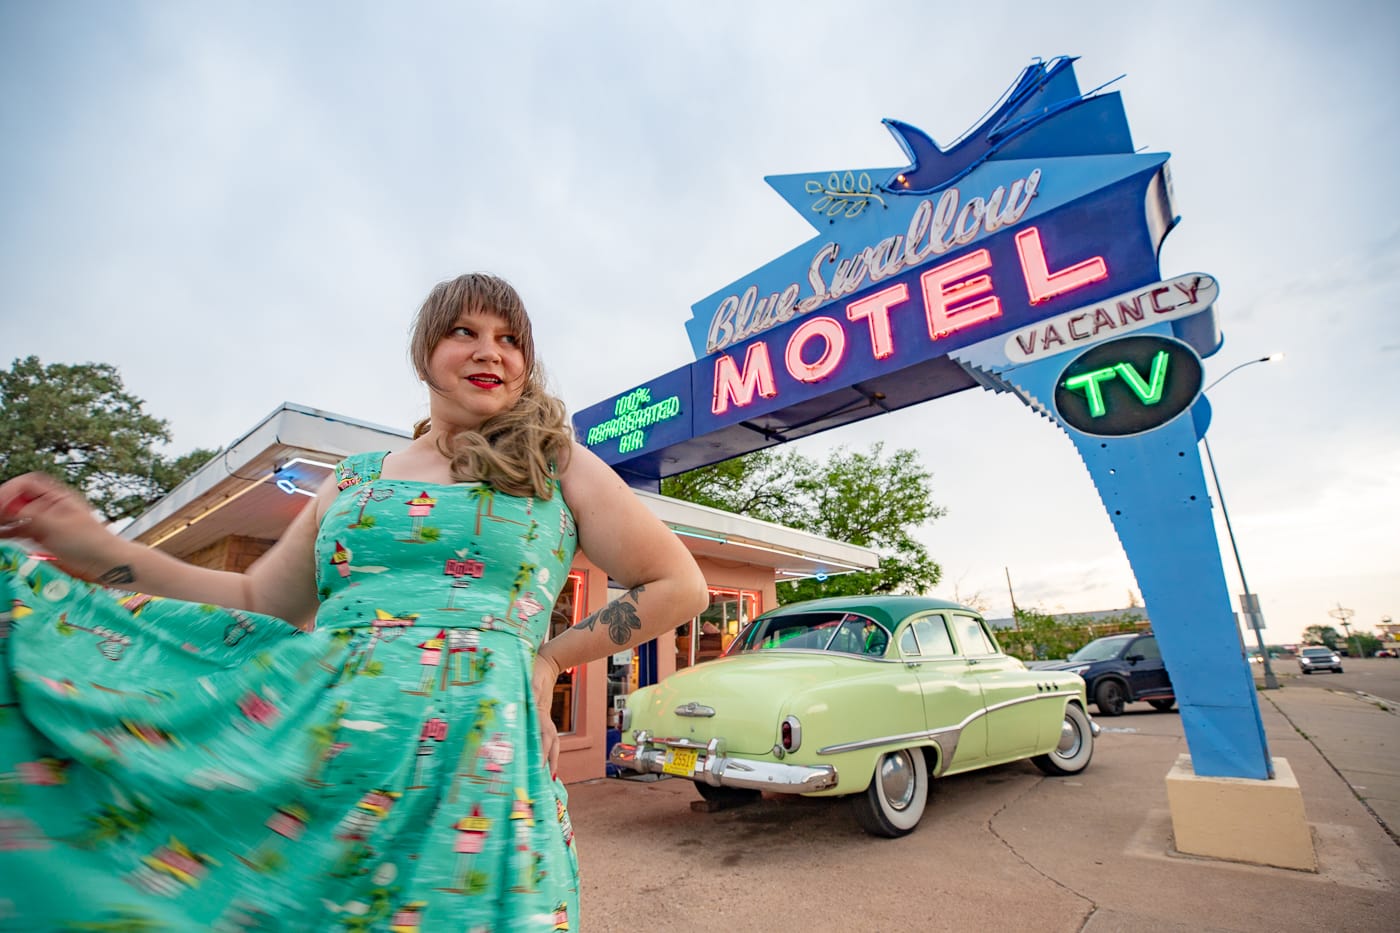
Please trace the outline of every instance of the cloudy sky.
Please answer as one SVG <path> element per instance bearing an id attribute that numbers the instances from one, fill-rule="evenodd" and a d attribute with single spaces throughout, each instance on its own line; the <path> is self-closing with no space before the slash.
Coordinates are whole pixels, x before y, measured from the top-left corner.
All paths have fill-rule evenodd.
<path id="1" fill-rule="evenodd" d="M 405 428 L 426 410 L 403 354 L 408 321 L 431 284 L 464 271 L 487 269 L 509 277 L 525 295 L 555 388 L 574 411 L 690 361 L 689 305 L 810 238 L 810 228 L 763 182 L 764 175 L 903 164 L 903 154 L 879 120 L 900 118 L 945 143 L 973 124 L 1033 58 L 1072 54 L 1084 89 L 1118 78 L 1138 148 L 1170 152 L 1181 224 L 1164 243 L 1163 276 L 1203 271 L 1219 278 L 1224 349 L 1206 361 L 1208 380 L 1273 351 L 1286 359 L 1242 370 L 1213 390 L 1212 447 L 1250 586 L 1261 598 L 1272 641 L 1290 641 L 1341 605 L 1362 630 L 1400 612 L 1400 304 L 1400 227 L 1394 170 L 1400 13 L 1383 1 L 1128 4 L 731 2 L 272 3 L 206 4 L 0 0 L 0 364 L 34 353 L 46 362 L 110 362 L 175 436 L 170 452 L 227 445 L 285 400 Z M 1066 436 L 1008 396 L 973 390 L 799 442 L 814 457 L 836 445 L 917 447 L 947 515 L 921 533 L 946 575 L 937 593 L 1009 615 L 1008 573 L 1019 604 L 1054 612 L 1125 607 L 1137 587 L 1090 480 Z M 1228 580 L 1238 592 L 1238 575 L 1220 524 Z"/>

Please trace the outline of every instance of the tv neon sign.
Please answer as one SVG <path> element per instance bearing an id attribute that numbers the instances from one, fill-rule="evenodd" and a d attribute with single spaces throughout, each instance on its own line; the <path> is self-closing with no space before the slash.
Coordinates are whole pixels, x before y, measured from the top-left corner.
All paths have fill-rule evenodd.
<path id="1" fill-rule="evenodd" d="M 1187 410 L 1199 395 L 1204 372 L 1198 356 L 1188 345 L 1174 339 L 1152 335 L 1140 335 L 1109 341 L 1085 351 L 1062 371 L 1054 392 L 1055 409 L 1066 423 L 1081 432 L 1097 436 L 1121 436 L 1142 433 L 1161 426 Z"/>
<path id="2" fill-rule="evenodd" d="M 681 400 L 676 394 L 653 403 L 650 388 L 641 387 L 617 399 L 614 408 L 614 417 L 589 428 L 586 434 L 586 444 L 590 447 L 614 438 L 619 438 L 619 453 L 636 452 L 646 444 L 646 429 L 658 423 L 678 417 L 681 413 Z"/>
<path id="3" fill-rule="evenodd" d="M 918 294 L 930 340 L 935 342 L 961 330 L 1001 316 L 1003 303 L 993 287 L 991 251 L 982 247 L 918 274 Z M 1014 241 L 1021 274 L 1032 303 L 1040 303 L 1109 278 L 1106 260 L 1097 254 L 1052 273 L 1045 254 L 1041 231 L 1035 226 L 1016 232 Z M 753 404 L 756 398 L 773 399 L 778 393 L 769 346 L 760 339 L 748 346 L 741 366 L 730 353 L 714 356 L 711 414 L 718 415 Z M 817 383 L 834 374 L 844 360 L 848 341 L 844 324 L 833 316 L 819 315 L 807 319 L 790 334 L 782 357 L 788 375 L 799 383 Z M 891 314 L 912 300 L 908 283 L 897 283 L 846 304 L 845 317 L 849 322 L 864 322 L 868 330 L 872 356 L 877 362 L 895 354 Z"/>
<path id="4" fill-rule="evenodd" d="M 1132 363 L 1122 362 L 1068 378 L 1062 384 L 1066 390 L 1085 393 L 1091 417 L 1097 418 L 1105 415 L 1107 411 L 1104 401 L 1101 383 L 1120 376 L 1143 405 L 1154 405 L 1160 403 L 1165 388 L 1169 357 L 1166 351 L 1158 351 L 1153 357 L 1149 381 L 1143 379 Z"/>

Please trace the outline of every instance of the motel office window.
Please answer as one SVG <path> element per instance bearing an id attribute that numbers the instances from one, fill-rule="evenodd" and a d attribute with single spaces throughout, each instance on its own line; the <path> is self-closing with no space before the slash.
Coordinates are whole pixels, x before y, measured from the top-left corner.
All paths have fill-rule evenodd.
<path id="1" fill-rule="evenodd" d="M 564 586 L 555 603 L 551 614 L 549 636 L 553 638 L 581 620 L 581 611 L 586 605 L 585 582 L 582 573 L 573 572 L 568 575 Z M 580 670 L 571 668 L 560 672 L 554 687 L 551 714 L 561 734 L 575 732 L 576 726 L 578 696 L 581 692 Z"/>
<path id="2" fill-rule="evenodd" d="M 667 644 L 674 645 L 677 670 L 720 656 L 743 628 L 762 611 L 760 592 L 729 588 L 709 587 L 710 605 L 701 615 L 679 626 L 672 641 L 660 637 L 656 642 L 657 650 L 664 650 Z M 625 697 L 641 686 L 637 650 L 629 649 L 612 656 L 609 662 L 608 705 L 610 710 L 618 710 L 625 702 Z"/>
<path id="3" fill-rule="evenodd" d="M 743 627 L 762 611 L 760 595 L 757 591 L 709 587 L 710 605 L 701 615 L 679 627 L 675 635 L 676 665 L 677 670 L 721 656 Z"/>

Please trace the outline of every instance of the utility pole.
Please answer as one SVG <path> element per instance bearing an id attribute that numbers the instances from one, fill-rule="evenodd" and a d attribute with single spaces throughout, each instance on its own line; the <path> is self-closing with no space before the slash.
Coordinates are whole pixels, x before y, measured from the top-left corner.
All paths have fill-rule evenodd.
<path id="1" fill-rule="evenodd" d="M 1019 619 L 1017 613 L 1017 608 L 1008 567 L 1004 566 L 1004 570 L 1006 577 L 1011 603 L 1013 619 L 1013 627 L 1019 631 Z"/>
<path id="2" fill-rule="evenodd" d="M 1343 627 L 1346 632 L 1346 639 L 1350 649 L 1356 652 L 1356 656 L 1360 658 L 1360 652 L 1357 647 L 1357 645 L 1352 643 L 1352 638 L 1349 619 L 1354 615 L 1354 610 L 1347 608 L 1343 608 L 1339 602 L 1337 607 L 1329 612 L 1329 616 L 1339 620 L 1339 624 Z"/>

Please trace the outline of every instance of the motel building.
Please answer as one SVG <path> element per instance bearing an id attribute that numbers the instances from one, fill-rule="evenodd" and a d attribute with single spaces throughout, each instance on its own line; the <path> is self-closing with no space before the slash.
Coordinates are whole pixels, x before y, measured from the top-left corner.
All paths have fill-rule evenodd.
<path id="1" fill-rule="evenodd" d="M 637 648 L 562 673 L 554 690 L 553 717 L 561 733 L 560 777 L 573 782 L 605 776 L 611 712 L 621 707 L 627 694 L 683 668 L 718 656 L 751 618 L 776 605 L 776 583 L 875 568 L 879 556 L 872 550 L 639 490 L 636 494 L 689 548 L 709 584 L 710 606 L 702 615 L 669 634 Z M 409 433 L 286 402 L 122 530 L 122 537 L 156 548 L 199 566 L 241 572 L 272 546 L 342 458 L 357 452 L 404 449 L 411 440 Z M 624 593 L 580 552 L 574 558 L 569 577 L 553 609 L 550 634 L 557 634 Z"/>

